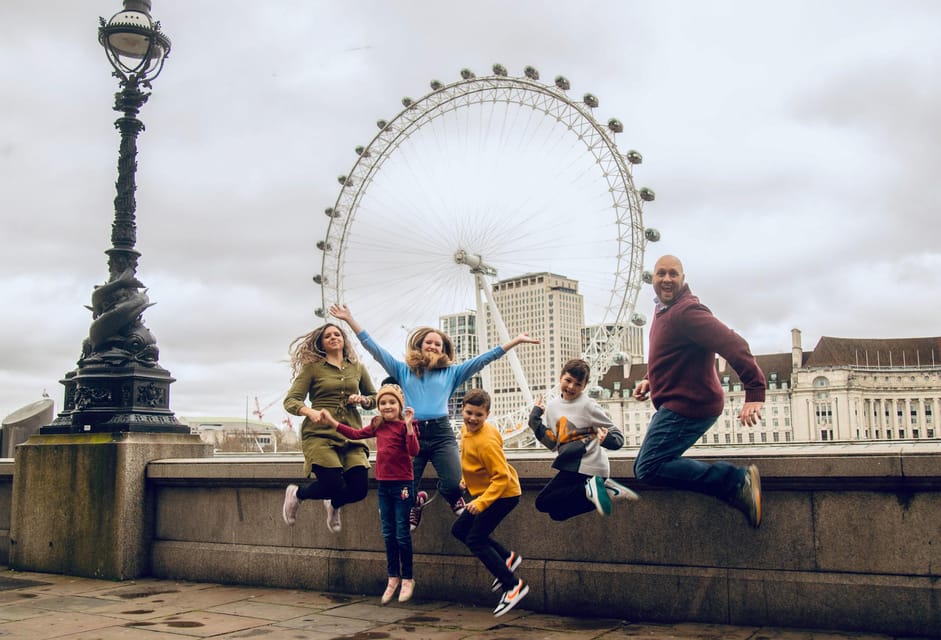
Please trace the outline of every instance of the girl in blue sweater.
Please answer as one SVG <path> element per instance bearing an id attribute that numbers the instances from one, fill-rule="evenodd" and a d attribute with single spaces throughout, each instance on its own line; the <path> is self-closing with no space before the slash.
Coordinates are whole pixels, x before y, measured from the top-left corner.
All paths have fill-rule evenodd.
<path id="1" fill-rule="evenodd" d="M 431 461 L 438 476 L 438 491 L 448 502 L 455 514 L 463 513 L 464 506 L 462 496 L 460 455 L 455 435 L 449 421 L 447 403 L 456 388 L 490 363 L 496 360 L 520 343 L 538 344 L 539 340 L 522 333 L 503 345 L 494 348 L 476 357 L 457 364 L 453 364 L 454 350 L 449 337 L 441 331 L 428 327 L 416 329 L 407 340 L 405 361 L 398 360 L 373 340 L 354 319 L 347 305 L 335 304 L 330 307 L 330 315 L 347 323 L 368 352 L 403 389 L 407 404 L 413 408 L 420 436 L 420 451 L 413 461 L 415 484 L 417 490 L 426 464 Z M 422 506 L 427 499 L 423 492 L 418 492 L 411 520 L 413 530 L 419 524 Z"/>

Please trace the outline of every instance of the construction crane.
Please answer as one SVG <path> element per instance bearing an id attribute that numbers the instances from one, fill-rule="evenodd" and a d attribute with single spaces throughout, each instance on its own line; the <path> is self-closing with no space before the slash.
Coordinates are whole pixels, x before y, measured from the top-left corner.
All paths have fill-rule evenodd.
<path id="1" fill-rule="evenodd" d="M 256 395 L 254 399 L 255 403 L 255 410 L 251 413 L 256 416 L 259 421 L 263 421 L 264 410 L 265 411 L 275 404 L 278 400 L 278 398 L 268 403 L 262 408 Z"/>

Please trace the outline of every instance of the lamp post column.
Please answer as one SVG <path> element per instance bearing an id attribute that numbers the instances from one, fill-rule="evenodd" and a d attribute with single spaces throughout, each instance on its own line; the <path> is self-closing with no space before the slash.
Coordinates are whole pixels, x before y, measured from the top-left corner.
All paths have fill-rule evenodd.
<path id="1" fill-rule="evenodd" d="M 115 95 L 114 109 L 123 115 L 114 122 L 121 135 L 111 237 L 112 247 L 107 251 L 109 275 L 107 282 L 96 287 L 92 293 L 92 321 L 75 370 L 67 373 L 61 382 L 65 387 L 64 407 L 53 423 L 40 429 L 43 434 L 93 432 L 156 432 L 189 433 L 189 428 L 178 421 L 169 407 L 169 388 L 174 379 L 158 363 L 159 352 L 155 337 L 143 323 L 142 314 L 152 304 L 143 285 L 136 276 L 140 254 L 136 249 L 136 200 L 137 138 L 144 126 L 137 116 L 151 94 L 143 91 L 159 73 L 171 43 L 149 16 L 150 0 L 125 0 L 124 9 L 106 22 L 102 19 L 98 35 L 122 87 Z"/>

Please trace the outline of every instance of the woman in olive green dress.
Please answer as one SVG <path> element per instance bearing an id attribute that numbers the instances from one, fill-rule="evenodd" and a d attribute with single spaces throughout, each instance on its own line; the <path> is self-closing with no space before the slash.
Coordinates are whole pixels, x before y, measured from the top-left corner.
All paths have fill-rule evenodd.
<path id="1" fill-rule="evenodd" d="M 316 480 L 302 488 L 295 484 L 287 485 L 283 507 L 283 518 L 288 525 L 295 524 L 297 511 L 302 500 L 322 499 L 326 508 L 328 528 L 333 532 L 341 531 L 340 507 L 364 499 L 368 489 L 368 449 L 364 443 L 346 439 L 332 427 L 322 423 L 322 413 L 326 410 L 340 422 L 355 428 L 362 428 L 359 408 L 373 408 L 376 392 L 365 368 L 348 345 L 345 334 L 339 326 L 329 323 L 293 341 L 290 348 L 294 381 L 284 400 L 284 409 L 290 413 L 304 417 L 301 432 L 306 474 L 316 476 Z M 304 401 L 309 398 L 309 407 Z"/>

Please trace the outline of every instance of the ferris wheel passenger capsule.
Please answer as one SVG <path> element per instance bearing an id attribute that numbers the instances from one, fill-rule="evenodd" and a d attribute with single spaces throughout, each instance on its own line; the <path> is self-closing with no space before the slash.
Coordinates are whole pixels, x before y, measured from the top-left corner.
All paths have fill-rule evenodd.
<path id="1" fill-rule="evenodd" d="M 318 274 L 313 276 L 312 280 L 318 285 L 323 284 L 324 279 L 323 278 L 321 274 Z"/>
<path id="2" fill-rule="evenodd" d="M 628 361 L 629 357 L 625 352 L 617 352 L 613 357 L 614 364 L 619 365 L 623 365 Z"/>
<path id="3" fill-rule="evenodd" d="M 608 127 L 611 131 L 615 133 L 619 133 L 623 132 L 623 125 L 617 118 L 613 118 L 608 121 Z"/>
<path id="4" fill-rule="evenodd" d="M 386 130 L 388 126 L 388 122 L 383 119 L 381 119 L 376 122 L 377 127 L 381 130 Z"/>
<path id="5" fill-rule="evenodd" d="M 633 312 L 630 317 L 633 324 L 639 327 L 643 326 L 647 323 L 646 317 L 642 314 L 637 312 Z"/>
<path id="6" fill-rule="evenodd" d="M 437 80 L 433 80 L 430 82 L 430 86 L 434 91 L 438 91 L 443 88 L 443 84 L 439 81 Z"/>
<path id="7" fill-rule="evenodd" d="M 334 209 L 333 207 L 329 207 L 324 210 L 325 215 L 326 215 L 331 218 L 336 218 L 340 216 L 341 215 L 339 211 Z"/>
<path id="8" fill-rule="evenodd" d="M 501 76 L 507 76 L 507 70 L 505 66 L 501 64 L 495 63 L 492 68 L 494 75 Z"/>
<path id="9" fill-rule="evenodd" d="M 644 187 L 639 190 L 639 194 L 642 200 L 647 202 L 651 202 L 655 200 L 655 193 L 653 190 L 646 187 Z"/>
<path id="10" fill-rule="evenodd" d="M 534 80 L 539 80 L 539 72 L 535 67 L 531 66 L 526 66 L 524 69 L 524 75 L 528 78 Z"/>
<path id="11" fill-rule="evenodd" d="M 321 318 L 325 317 L 325 313 L 323 308 L 322 307 L 318 307 L 315 311 L 316 316 Z"/>
<path id="12" fill-rule="evenodd" d="M 625 155 L 626 159 L 632 164 L 641 164 L 643 161 L 643 157 L 641 153 L 635 150 L 629 150 Z"/>
<path id="13" fill-rule="evenodd" d="M 642 271 L 642 281 L 647 284 L 652 284 L 653 278 L 653 273 L 647 270 Z"/>
<path id="14" fill-rule="evenodd" d="M 404 107 L 409 108 L 413 106 L 414 102 L 411 98 L 406 96 L 407 97 L 403 97 L 401 101 Z"/>
<path id="15" fill-rule="evenodd" d="M 603 394 L 603 387 L 596 385 L 589 388 L 588 393 L 589 397 L 596 399 L 601 398 Z"/>
<path id="16" fill-rule="evenodd" d="M 653 228 L 646 228 L 644 231 L 644 235 L 647 241 L 652 242 L 658 242 L 661 238 L 661 234 L 657 229 Z"/>
<path id="17" fill-rule="evenodd" d="M 570 83 L 568 79 L 560 75 L 555 78 L 555 86 L 562 90 L 566 91 L 570 89 Z"/>
<path id="18" fill-rule="evenodd" d="M 316 247 L 324 252 L 328 252 L 332 250 L 332 246 L 327 241 L 321 240 L 316 243 Z"/>
<path id="19" fill-rule="evenodd" d="M 599 105 L 599 101 L 597 97 L 590 93 L 586 93 L 583 97 L 584 104 L 590 108 L 597 108 Z"/>
<path id="20" fill-rule="evenodd" d="M 476 78 L 475 74 L 471 70 L 467 68 L 463 68 L 460 73 L 461 77 L 466 80 L 472 79 Z"/>
<path id="21" fill-rule="evenodd" d="M 352 184 L 352 180 L 347 176 L 345 175 L 341 175 L 337 177 L 337 179 L 340 184 L 344 186 L 348 186 Z"/>

